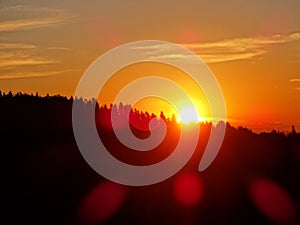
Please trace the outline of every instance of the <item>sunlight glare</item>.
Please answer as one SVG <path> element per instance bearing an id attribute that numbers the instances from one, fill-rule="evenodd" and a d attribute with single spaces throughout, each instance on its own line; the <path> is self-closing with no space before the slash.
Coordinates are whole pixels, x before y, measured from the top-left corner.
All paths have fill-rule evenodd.
<path id="1" fill-rule="evenodd" d="M 194 123 L 198 123 L 200 120 L 198 116 L 198 114 L 196 110 L 195 110 L 193 106 L 184 106 L 183 108 L 179 110 L 178 121 L 179 122 L 186 124 Z"/>

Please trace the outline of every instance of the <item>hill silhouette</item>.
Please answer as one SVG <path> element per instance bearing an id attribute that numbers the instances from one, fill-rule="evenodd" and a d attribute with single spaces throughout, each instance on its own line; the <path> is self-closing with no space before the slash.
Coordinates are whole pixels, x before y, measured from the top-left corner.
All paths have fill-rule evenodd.
<path id="1" fill-rule="evenodd" d="M 299 172 L 300 168 L 300 135 L 294 127 L 287 133 L 277 131 L 257 133 L 243 127 L 233 127 L 227 124 L 224 142 L 216 159 L 208 169 L 199 173 L 197 168 L 207 142 L 212 124 L 202 122 L 198 146 L 193 156 L 186 166 L 176 175 L 158 184 L 142 187 L 129 187 L 109 182 L 90 168 L 80 154 L 73 135 L 72 124 L 72 106 L 74 99 L 59 95 L 42 97 L 37 94 L 5 93 L 0 92 L 0 121 L 2 184 L 3 191 L 1 220 L 6 224 L 218 224 L 299 224 L 300 190 Z M 95 119 L 99 136 L 112 155 L 124 162 L 136 165 L 149 165 L 160 161 L 168 156 L 176 146 L 180 131 L 180 127 L 174 119 L 165 118 L 163 113 L 159 116 L 134 109 L 127 105 L 99 105 L 94 101 L 85 101 L 81 99 L 74 100 L 84 107 L 95 107 Z M 116 111 L 121 119 L 129 111 L 131 131 L 139 138 L 149 137 L 148 123 L 153 118 L 157 118 L 157 127 L 162 119 L 166 121 L 168 131 L 164 141 L 154 150 L 147 152 L 136 152 L 125 147 L 117 139 L 112 129 L 110 117 L 112 111 Z M 122 123 L 120 123 L 118 129 L 122 129 Z"/>

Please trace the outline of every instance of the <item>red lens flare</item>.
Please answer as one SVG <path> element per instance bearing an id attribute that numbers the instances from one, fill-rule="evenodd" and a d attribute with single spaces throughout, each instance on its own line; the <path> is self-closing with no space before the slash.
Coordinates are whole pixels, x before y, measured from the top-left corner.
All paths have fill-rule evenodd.
<path id="1" fill-rule="evenodd" d="M 252 200 L 258 209 L 268 218 L 272 221 L 278 224 L 296 224 L 297 220 L 297 211 L 296 206 L 291 197 L 285 189 L 284 189 L 278 184 L 272 181 L 265 179 L 257 179 L 251 184 L 250 188 L 250 192 Z"/>
<path id="2" fill-rule="evenodd" d="M 176 179 L 173 187 L 174 195 L 175 198 L 178 203 L 185 207 L 191 207 L 196 205 L 200 202 L 203 197 L 204 191 L 204 189 L 202 181 L 199 176 L 193 173 L 186 173 L 184 174 L 180 174 Z"/>
<path id="3" fill-rule="evenodd" d="M 110 217 L 115 214 L 122 204 L 124 200 L 125 196 L 124 188 L 121 185 L 107 181 L 99 184 L 83 199 L 79 212 L 79 219 L 82 224 L 93 225 L 99 224 Z"/>

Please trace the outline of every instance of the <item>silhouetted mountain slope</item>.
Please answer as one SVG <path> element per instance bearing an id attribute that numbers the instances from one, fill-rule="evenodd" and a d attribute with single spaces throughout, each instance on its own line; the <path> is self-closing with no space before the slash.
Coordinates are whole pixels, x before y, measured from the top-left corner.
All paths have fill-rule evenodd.
<path id="1" fill-rule="evenodd" d="M 224 141 L 219 153 L 212 165 L 203 172 L 198 172 L 197 168 L 210 134 L 211 124 L 202 124 L 198 146 L 191 160 L 178 174 L 158 184 L 142 187 L 129 187 L 111 183 L 93 171 L 83 159 L 77 147 L 73 134 L 71 118 L 73 100 L 60 96 L 48 96 L 44 97 L 22 94 L 13 95 L 0 93 L 0 121 L 2 202 L 1 223 L 8 224 L 208 224 L 299 224 L 300 190 L 299 172 L 300 168 L 300 134 L 294 131 L 287 134 L 276 132 L 256 134 L 245 128 L 234 128 L 228 124 Z M 168 156 L 176 146 L 181 128 L 173 121 L 166 121 L 168 130 L 167 136 L 160 146 L 150 152 L 136 152 L 124 147 L 117 139 L 111 128 L 110 119 L 111 110 L 116 110 L 122 118 L 129 109 L 132 132 L 138 137 L 145 138 L 149 137 L 148 122 L 155 116 L 132 109 L 128 106 L 99 106 L 94 102 L 77 101 L 84 107 L 96 107 L 95 119 L 99 135 L 111 153 L 120 160 L 134 165 L 148 165 L 160 161 Z"/>

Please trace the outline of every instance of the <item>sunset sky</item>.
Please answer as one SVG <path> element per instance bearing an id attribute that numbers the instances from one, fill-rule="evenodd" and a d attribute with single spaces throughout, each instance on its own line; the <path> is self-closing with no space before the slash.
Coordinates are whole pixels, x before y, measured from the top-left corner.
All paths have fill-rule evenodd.
<path id="1" fill-rule="evenodd" d="M 163 40 L 181 44 L 197 53 L 208 65 L 220 83 L 226 103 L 228 120 L 235 125 L 247 126 L 257 131 L 277 129 L 287 131 L 294 124 L 300 131 L 300 0 L 257 0 L 247 1 L 241 0 L 181 1 L 159 0 L 103 1 L 56 0 L 48 1 L 31 0 L 27 1 L 4 1 L 0 1 L 0 90 L 5 91 L 48 94 L 74 95 L 77 84 L 84 72 L 95 59 L 107 51 L 121 44 L 141 40 Z M 111 100 L 106 96 L 102 101 L 106 103 Z"/>

